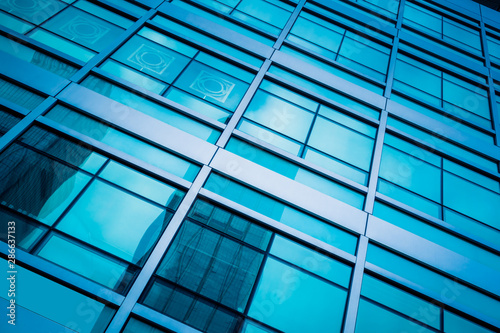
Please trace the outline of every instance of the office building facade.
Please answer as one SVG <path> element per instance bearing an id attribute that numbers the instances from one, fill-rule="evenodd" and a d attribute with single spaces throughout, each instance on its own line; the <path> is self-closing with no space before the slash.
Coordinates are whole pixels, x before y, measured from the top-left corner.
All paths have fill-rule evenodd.
<path id="1" fill-rule="evenodd" d="M 3 274 L 0 303 L 2 332 L 215 332 L 276 333 L 349 332 L 500 332 L 500 147 L 500 13 L 472 1 L 416 0 L 5 0 L 0 2 L 0 249 Z"/>

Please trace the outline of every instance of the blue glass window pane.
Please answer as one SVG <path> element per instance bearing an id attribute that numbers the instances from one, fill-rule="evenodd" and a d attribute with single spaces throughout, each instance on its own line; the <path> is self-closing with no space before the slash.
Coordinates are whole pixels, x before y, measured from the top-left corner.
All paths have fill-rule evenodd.
<path id="1" fill-rule="evenodd" d="M 110 60 L 106 60 L 100 68 L 109 73 L 120 78 L 121 78 L 150 91 L 157 94 L 161 94 L 165 90 L 167 86 L 145 75 L 143 75 L 117 62 Z"/>
<path id="2" fill-rule="evenodd" d="M 162 333 L 171 332 L 171 331 L 164 329 L 166 330 L 161 330 L 154 327 L 145 323 L 134 318 L 130 318 L 123 330 L 122 333 L 135 333 L 139 332 L 144 333 Z"/>
<path id="3" fill-rule="evenodd" d="M 347 297 L 347 292 L 340 288 L 329 284 L 312 276 L 273 259 L 268 258 L 248 313 L 249 316 L 285 332 L 291 333 L 316 332 L 332 332 L 341 330 L 343 315 Z"/>
<path id="4" fill-rule="evenodd" d="M 286 101 L 278 98 L 266 92 L 259 90 L 255 95 L 252 101 L 245 112 L 245 117 L 299 141 L 304 142 L 306 138 L 308 131 L 314 116 L 313 114 Z"/>
<path id="5" fill-rule="evenodd" d="M 135 263 L 141 262 L 155 243 L 163 229 L 170 219 L 171 215 L 164 210 L 117 189 L 98 180 L 95 180 L 60 222 L 57 228 L 83 241 L 98 247 L 128 261 Z"/>
<path id="6" fill-rule="evenodd" d="M 160 182 L 152 178 L 131 169 L 114 161 L 111 161 L 98 176 L 150 199 L 161 205 L 166 206 L 171 209 L 176 210 L 183 197 L 183 193 L 175 188 Z"/>
<path id="7" fill-rule="evenodd" d="M 416 288 L 421 291 L 433 294 L 446 304 L 457 306 L 465 306 L 480 313 L 485 316 L 493 319 L 497 319 L 500 312 L 500 303 L 499 301 L 466 286 L 456 281 L 441 275 L 422 266 L 418 265 L 379 247 L 370 244 L 368 250 L 367 261 L 374 264 L 395 274 L 406 280 Z"/>
<path id="8" fill-rule="evenodd" d="M 253 136 L 260 140 L 266 142 L 295 155 L 299 154 L 301 148 L 300 144 L 284 136 L 276 134 L 276 133 L 270 130 L 243 119 L 240 123 L 237 128 L 241 131 L 248 134 Z"/>
<path id="9" fill-rule="evenodd" d="M 13 144 L 3 152 L 0 164 L 0 203 L 10 208 L 37 219 L 45 224 L 52 225 L 65 209 L 89 181 L 90 177 L 83 173 L 17 144 Z"/>
<path id="10" fill-rule="evenodd" d="M 5 99 L 16 104 L 25 108 L 31 111 L 43 102 L 44 98 L 39 95 L 25 89 L 15 84 L 0 78 L 0 97 Z"/>
<path id="11" fill-rule="evenodd" d="M 212 128 L 198 122 L 191 118 L 176 112 L 159 104 L 138 95 L 138 94 L 120 87 L 110 82 L 94 76 L 89 76 L 83 81 L 81 85 L 107 97 L 126 105 L 177 128 L 211 143 L 215 143 L 220 133 Z"/>
<path id="12" fill-rule="evenodd" d="M 474 333 L 493 333 L 493 331 L 487 329 L 475 323 L 446 310 L 444 310 L 444 332 L 449 333 L 459 333 L 463 332 Z"/>
<path id="13" fill-rule="evenodd" d="M 30 22 L 37 25 L 41 23 L 49 18 L 61 10 L 66 5 L 61 2 L 56 0 L 38 0 L 34 1 L 12 0 L 7 1 L 2 1 L 0 4 L 0 9 L 1 9 L 14 15 Z"/>
<path id="14" fill-rule="evenodd" d="M 400 316 L 395 313 L 378 306 L 364 299 L 361 299 L 359 305 L 355 333 L 367 333 L 378 332 L 397 333 L 404 332 L 411 333 L 432 333 L 433 331 L 417 324 L 409 319 Z"/>
<path id="15" fill-rule="evenodd" d="M 192 62 L 173 85 L 202 99 L 232 111 L 234 111 L 245 93 L 249 85 L 242 81 L 213 68 L 198 62 Z"/>
<path id="16" fill-rule="evenodd" d="M 312 131 L 308 141 L 308 145 L 347 162 L 368 172 L 370 166 L 374 140 L 364 136 L 345 127 L 321 117 L 317 117 Z"/>
<path id="17" fill-rule="evenodd" d="M 109 43 L 117 38 L 124 31 L 125 30 L 101 19 L 73 7 L 69 7 L 42 26 L 52 32 L 91 49 L 98 52 L 103 50 Z"/>
<path id="18" fill-rule="evenodd" d="M 189 62 L 189 58 L 140 36 L 133 36 L 124 46 L 114 53 L 113 58 L 129 66 L 159 79 L 169 84 L 171 84 Z"/>
<path id="19" fill-rule="evenodd" d="M 38 255 L 55 263 L 97 282 L 109 288 L 114 289 L 119 287 L 120 283 L 126 284 L 130 281 L 131 277 L 127 272 L 127 265 L 113 261 L 103 256 L 72 242 L 53 234 L 47 242 L 46 242 L 38 253 Z"/>
<path id="20" fill-rule="evenodd" d="M 16 288 L 16 304 L 25 308 L 40 316 L 44 317 L 71 329 L 77 329 L 80 333 L 103 332 L 109 323 L 115 311 L 101 303 L 39 275 L 21 266 L 16 265 L 17 270 L 16 279 L 16 285 L 23 288 Z M 0 279 L 0 287 L 4 290 L 9 290 L 8 279 Z M 38 331 L 39 327 L 34 327 L 28 323 L 30 328 L 29 332 L 34 332 Z M 0 258 L 1 267 L 7 267 L 7 263 L 5 259 Z M 5 297 L 3 292 L 0 297 Z"/>
<path id="21" fill-rule="evenodd" d="M 481 187 L 464 179 L 447 172 L 444 172 L 444 204 L 450 208 L 487 224 L 500 230 L 500 223 L 497 210 L 500 205 L 500 195 L 496 193 Z"/>
<path id="22" fill-rule="evenodd" d="M 302 268 L 340 285 L 348 289 L 350 280 L 352 268 L 347 265 L 326 256 L 320 253 L 298 244 L 281 236 L 276 235 L 271 248 L 270 253 Z"/>
<path id="23" fill-rule="evenodd" d="M 24 21 L 21 20 L 6 14 L 2 12 L 0 12 L 0 24 L 5 27 L 9 29 L 11 29 L 19 33 L 24 34 L 28 31 L 32 29 L 34 25 L 29 24 Z"/>
<path id="24" fill-rule="evenodd" d="M 212 174 L 207 181 L 205 185 L 206 189 L 247 207 L 273 219 L 307 234 L 352 254 L 356 252 L 357 237 L 332 225 L 314 218 L 313 217 L 253 190 L 216 174 Z"/>
<path id="25" fill-rule="evenodd" d="M 440 307 L 430 302 L 425 301 L 411 294 L 365 274 L 363 278 L 361 294 L 366 297 L 395 310 L 400 313 L 413 318 L 436 329 L 440 329 L 441 321 L 441 311 Z"/>
<path id="26" fill-rule="evenodd" d="M 253 285 L 263 258 L 262 254 L 250 248 L 186 220 L 157 271 L 158 275 L 191 290 L 243 313 Z"/>
<path id="27" fill-rule="evenodd" d="M 0 35 L 0 48 L 4 51 L 14 56 L 40 67 L 65 78 L 68 78 L 77 72 L 77 68 L 31 48 Z"/>
<path id="28" fill-rule="evenodd" d="M 204 332 L 211 333 L 232 333 L 236 331 L 240 318 L 236 313 L 231 312 L 206 299 L 200 297 L 185 290 L 162 281 L 156 280 L 153 284 L 142 303 L 165 314 L 175 319 L 183 322 Z"/>
<path id="29" fill-rule="evenodd" d="M 49 112 L 46 117 L 66 126 L 82 133 L 131 155 L 173 174 L 189 181 L 194 179 L 200 168 L 181 158 L 166 152 L 137 139 L 122 132 L 114 129 L 102 123 L 78 113 L 72 110 L 58 105 Z"/>
<path id="30" fill-rule="evenodd" d="M 121 27 L 125 29 L 129 28 L 134 22 L 116 13 L 103 8 L 90 2 L 82 0 L 80 0 L 74 4 L 74 6 L 105 20 Z"/>
<path id="31" fill-rule="evenodd" d="M 380 172 L 380 177 L 388 180 L 396 184 L 437 202 L 441 202 L 441 169 L 415 157 L 402 152 L 387 145 L 383 148 Z"/>
<path id="32" fill-rule="evenodd" d="M 85 48 L 77 45 L 60 37 L 53 34 L 40 29 L 36 29 L 28 35 L 33 39 L 55 49 L 65 53 L 81 61 L 86 62 L 90 60 L 96 53 Z"/>
<path id="33" fill-rule="evenodd" d="M 45 228 L 22 215 L 4 207 L 0 206 L 0 228 L 5 231 L 0 233 L 0 240 L 8 244 L 8 232 L 9 222 L 14 222 L 16 231 L 15 237 L 15 247 L 29 251 L 34 244 L 38 241 L 45 232 Z"/>

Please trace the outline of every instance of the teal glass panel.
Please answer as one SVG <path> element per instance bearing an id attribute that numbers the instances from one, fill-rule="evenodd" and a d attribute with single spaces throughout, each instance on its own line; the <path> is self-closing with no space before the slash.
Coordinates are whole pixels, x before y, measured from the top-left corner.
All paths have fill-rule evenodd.
<path id="1" fill-rule="evenodd" d="M 169 316 L 170 317 L 183 322 L 201 331 L 208 333 L 231 333 L 236 331 L 241 317 L 234 312 L 231 312 L 206 299 L 185 290 L 162 281 L 160 282 L 158 278 L 153 284 L 142 302 L 148 306 Z"/>
<path id="2" fill-rule="evenodd" d="M 299 154 L 301 148 L 300 144 L 284 136 L 277 134 L 270 130 L 243 119 L 240 123 L 237 128 L 241 131 L 257 138 L 258 139 L 273 145 L 285 151 L 295 155 Z"/>
<path id="3" fill-rule="evenodd" d="M 234 111 L 245 93 L 249 85 L 242 81 L 213 68 L 198 62 L 192 62 L 173 85 L 202 99 L 231 111 Z"/>
<path id="4" fill-rule="evenodd" d="M 47 229 L 32 221 L 21 214 L 8 209 L 0 205 L 0 228 L 5 231 L 0 233 L 0 240 L 8 244 L 9 237 L 8 228 L 9 226 L 13 226 L 11 222 L 15 222 L 15 247 L 29 251 L 31 248 L 41 237 Z"/>
<path id="5" fill-rule="evenodd" d="M 100 68 L 109 73 L 132 83 L 150 91 L 157 94 L 161 94 L 165 90 L 167 86 L 164 84 L 139 73 L 121 64 L 111 60 L 106 60 Z"/>
<path id="6" fill-rule="evenodd" d="M 470 169 L 466 167 L 450 161 L 446 159 L 443 159 L 443 166 L 444 170 L 448 171 L 463 178 L 475 183 L 490 190 L 495 192 L 500 193 L 500 182 Z"/>
<path id="7" fill-rule="evenodd" d="M 471 218 L 449 209 L 444 206 L 443 212 L 444 220 L 463 232 L 471 234 L 478 238 L 495 245 L 500 246 L 500 231 Z"/>
<path id="8" fill-rule="evenodd" d="M 80 0 L 74 4 L 74 7 L 81 9 L 87 12 L 114 24 L 121 27 L 125 29 L 129 28 L 134 22 L 118 14 L 103 8 L 90 2 L 82 0 Z"/>
<path id="9" fill-rule="evenodd" d="M 308 133 L 309 128 L 313 119 L 314 114 L 307 111 L 266 92 L 259 90 L 254 97 L 244 114 L 245 117 L 299 141 L 304 142 Z"/>
<path id="10" fill-rule="evenodd" d="M 156 274 L 188 289 L 234 309 L 240 312 L 244 311 L 263 258 L 263 254 L 212 231 L 185 220 L 182 226 L 165 257 L 159 267 Z"/>
<path id="11" fill-rule="evenodd" d="M 316 17 L 310 17 L 304 12 L 302 12 L 289 33 L 301 39 L 299 43 L 306 47 L 327 57 L 334 58 L 340 47 L 345 30 L 334 25 L 329 24 L 323 20 L 317 19 L 318 23 L 317 23 L 308 19 L 313 19 Z M 295 39 L 291 39 L 289 35 L 288 39 L 295 42 L 298 41 Z"/>
<path id="12" fill-rule="evenodd" d="M 263 80 L 259 87 L 261 89 L 266 91 L 271 94 L 272 94 L 300 107 L 308 110 L 314 112 L 315 112 L 320 104 L 304 96 L 282 87 L 272 82 L 267 80 Z"/>
<path id="13" fill-rule="evenodd" d="M 165 96 L 165 97 L 190 109 L 200 113 L 213 119 L 223 123 L 227 123 L 231 116 L 231 113 L 218 107 L 214 105 L 208 104 L 201 100 L 181 90 L 174 88 L 170 88 Z M 215 143 L 215 141 L 211 138 L 215 136 L 214 133 L 208 142 Z"/>
<path id="14" fill-rule="evenodd" d="M 154 327 L 150 325 L 138 320 L 134 318 L 130 318 L 124 328 L 122 332 L 123 333 L 135 333 L 139 332 L 144 333 L 164 333 L 168 331 L 166 330 L 161 330 Z"/>
<path id="15" fill-rule="evenodd" d="M 271 248 L 270 253 L 297 266 L 322 277 L 343 287 L 349 288 L 349 285 L 352 269 L 351 267 L 326 256 L 320 253 L 278 235 L 276 235 Z"/>
<path id="16" fill-rule="evenodd" d="M 38 255 L 68 269 L 86 277 L 112 289 L 117 289 L 121 283 L 126 286 L 131 279 L 130 274 L 127 274 L 127 265 L 112 260 L 72 242 L 53 234 L 38 252 Z"/>
<path id="17" fill-rule="evenodd" d="M 135 69 L 157 78 L 169 84 L 171 84 L 189 62 L 190 58 L 177 52 L 171 50 L 148 39 L 138 36 L 133 36 L 127 43 L 114 53 L 113 58 Z"/>
<path id="18" fill-rule="evenodd" d="M 259 68 L 263 64 L 263 60 L 254 56 L 252 56 L 245 52 L 239 50 L 217 40 L 207 36 L 197 31 L 191 29 L 174 21 L 165 18 L 160 16 L 155 16 L 152 21 L 160 24 L 174 31 L 179 35 L 189 36 L 195 40 L 199 43 L 205 44 L 211 47 L 234 57 L 238 59 Z"/>
<path id="19" fill-rule="evenodd" d="M 254 74 L 253 74 L 239 66 L 234 65 L 226 61 L 214 56 L 204 52 L 199 52 L 194 59 L 208 66 L 230 75 L 239 79 L 247 83 L 251 83 L 254 78 Z"/>
<path id="20" fill-rule="evenodd" d="M 386 145 L 383 149 L 380 170 L 380 177 L 437 202 L 441 202 L 441 169 L 414 156 L 410 155 Z"/>
<path id="21" fill-rule="evenodd" d="M 394 184 L 387 181 L 381 178 L 379 178 L 377 190 L 380 193 L 391 197 L 402 203 L 412 207 L 432 216 L 438 218 L 442 218 L 442 208 L 440 204 L 430 200 L 406 189 Z"/>
<path id="22" fill-rule="evenodd" d="M 60 215 L 90 180 L 89 176 L 70 167 L 42 155 L 15 143 L 6 149 L 2 154 L 2 163 L 0 163 L 1 174 L 0 179 L 0 203 L 49 225 L 53 224 Z"/>
<path id="23" fill-rule="evenodd" d="M 485 141 L 490 144 L 494 144 L 494 140 L 491 134 L 487 134 L 471 126 L 460 120 L 453 119 L 447 113 L 443 114 L 433 110 L 432 108 L 416 103 L 406 98 L 401 95 L 396 93 L 391 93 L 391 100 L 401 104 L 425 115 L 441 122 L 448 126 L 450 126 L 479 139 Z M 448 110 L 451 115 L 462 117 L 466 114 L 456 107 L 454 110 Z M 429 130 L 433 130 L 431 127 Z"/>
<path id="24" fill-rule="evenodd" d="M 500 257 L 490 252 L 440 229 L 402 212 L 380 202 L 376 202 L 374 206 L 374 215 L 387 221 L 401 228 L 427 239 L 448 249 L 492 268 L 500 271 Z M 445 212 L 445 221 L 447 215 Z"/>
<path id="25" fill-rule="evenodd" d="M 21 20 L 6 14 L 2 12 L 0 12 L 0 24 L 5 27 L 9 29 L 11 29 L 21 34 L 24 34 L 30 30 L 35 26 L 30 24 L 29 24 L 24 21 Z"/>
<path id="26" fill-rule="evenodd" d="M 411 294 L 365 274 L 363 278 L 361 294 L 366 297 L 407 316 L 419 321 L 436 329 L 440 329 L 441 325 L 441 311 L 440 307 L 430 302 L 425 301 Z"/>
<path id="27" fill-rule="evenodd" d="M 214 144 L 220 133 L 214 129 L 198 122 L 190 118 L 143 97 L 133 92 L 120 87 L 117 85 L 94 76 L 89 76 L 80 84 L 83 86 L 123 104 L 133 108 L 148 115 L 195 136 Z M 127 112 L 118 107 L 114 111 L 117 113 Z"/>
<path id="28" fill-rule="evenodd" d="M 100 248 L 130 262 L 139 263 L 145 260 L 146 256 L 159 237 L 161 232 L 172 216 L 164 210 L 127 193 L 121 191 L 96 179 L 60 222 L 57 228 L 83 241 Z M 108 209 L 113 206 L 113 210 Z"/>
<path id="29" fill-rule="evenodd" d="M 4 51 L 18 58 L 26 61 L 60 76 L 67 78 L 71 77 L 75 73 L 77 72 L 77 68 L 38 51 L 34 49 L 0 35 L 0 48 Z"/>
<path id="30" fill-rule="evenodd" d="M 279 34 L 279 29 L 273 29 L 267 25 L 270 25 L 279 28 L 283 28 L 287 22 L 293 8 L 279 2 L 272 3 L 272 1 L 254 0 L 242 0 L 235 9 L 239 12 L 256 19 L 249 21 L 250 25 L 253 22 L 257 26 L 272 33 L 276 30 Z M 267 23 L 266 25 L 256 24 L 258 22 Z M 235 11 L 232 15 L 236 16 Z"/>
<path id="31" fill-rule="evenodd" d="M 498 318 L 498 313 L 500 313 L 500 303 L 499 301 L 466 286 L 460 283 L 414 263 L 374 245 L 369 244 L 367 257 L 367 261 L 386 270 L 399 276 L 407 281 L 411 286 L 419 291 L 424 291 L 439 297 L 439 301 L 449 305 L 458 306 L 465 306 L 473 311 L 477 311 L 483 315 L 493 319 Z"/>
<path id="32" fill-rule="evenodd" d="M 266 250 L 271 238 L 271 232 L 268 230 L 239 216 L 233 214 L 219 207 L 215 207 L 211 204 L 204 201 L 198 200 L 190 212 L 189 217 L 233 237 L 262 250 Z"/>
<path id="33" fill-rule="evenodd" d="M 305 52 L 296 50 L 297 49 L 283 45 L 280 49 L 281 52 L 291 55 L 296 58 L 314 66 L 357 85 L 367 89 L 378 94 L 383 95 L 384 90 L 380 84 L 375 84 L 358 75 L 356 75 L 352 72 L 340 66 L 336 66 L 330 63 L 328 63 L 324 60 L 320 60 L 312 57 Z M 376 74 L 379 76 L 381 74 Z"/>
<path id="34" fill-rule="evenodd" d="M 426 100 L 432 102 L 437 101 L 431 97 L 440 98 L 441 96 L 441 78 L 434 73 L 423 69 L 431 70 L 427 66 L 421 67 L 420 63 L 410 64 L 398 58 L 396 64 L 394 77 L 395 79 L 407 84 L 415 89 L 407 90 L 417 97 L 424 96 Z M 425 94 L 432 96 L 428 98 Z"/>
<path id="35" fill-rule="evenodd" d="M 467 88 L 467 84 L 458 80 L 453 78 L 457 82 L 457 83 L 443 79 L 443 100 L 471 112 L 475 115 L 478 115 L 488 120 L 491 118 L 487 95 L 483 89 L 479 86 L 475 86 L 473 91 Z M 479 121 L 483 125 L 487 125 L 484 127 L 490 127 L 490 121 Z M 475 120 L 476 119 L 470 116 L 471 120 Z M 464 118 L 469 118 L 466 114 Z"/>
<path id="36" fill-rule="evenodd" d="M 308 90 L 330 99 L 341 104 L 345 106 L 353 109 L 362 113 L 370 117 L 377 119 L 379 118 L 379 112 L 375 109 L 368 106 L 349 97 L 349 96 L 338 93 L 321 86 L 301 77 L 295 75 L 287 71 L 273 65 L 270 68 L 268 72 L 276 75 L 284 79 L 296 84 L 301 87 Z"/>
<path id="37" fill-rule="evenodd" d="M 400 316 L 395 313 L 378 306 L 364 299 L 361 299 L 359 305 L 355 332 L 358 333 L 384 332 L 391 333 L 398 333 L 402 332 L 409 333 L 432 333 L 433 331 L 415 323 L 409 319 Z"/>
<path id="38" fill-rule="evenodd" d="M 107 45 L 118 37 L 124 30 L 112 24 L 97 17 L 72 7 L 69 7 L 52 19 L 41 26 L 52 32 L 91 49 L 98 52 L 102 51 Z"/>
<path id="39" fill-rule="evenodd" d="M 41 96 L 23 88 L 15 84 L 0 78 L 0 97 L 5 99 L 31 111 L 32 110 L 42 103 L 45 98 Z"/>
<path id="40" fill-rule="evenodd" d="M 273 259 L 269 258 L 266 263 L 251 305 L 247 315 L 285 332 L 291 333 L 340 331 L 347 297 L 346 290 L 327 283 L 312 276 Z"/>
<path id="41" fill-rule="evenodd" d="M 21 266 L 16 265 L 17 272 L 16 277 L 16 285 L 23 288 L 16 288 L 16 294 L 15 296 L 16 304 L 25 308 L 40 316 L 44 317 L 68 328 L 82 333 L 103 332 L 106 328 L 115 312 L 114 310 L 97 301 L 39 275 Z M 3 290 L 9 290 L 9 280 L 5 279 L 1 279 L 0 286 Z M 38 331 L 40 327 L 33 327 L 36 322 L 28 323 L 31 331 Z M 7 267 L 7 263 L 4 259 L 0 259 L 3 267 Z M 4 292 L 0 297 L 4 297 Z"/>
<path id="42" fill-rule="evenodd" d="M 348 203 L 361 209 L 364 201 L 364 196 L 326 178 L 298 166 L 284 159 L 237 139 L 231 139 L 226 146 L 227 150 L 262 166 L 303 184 L 315 189 L 323 193 Z"/>
<path id="43" fill-rule="evenodd" d="M 30 32 L 29 37 L 48 46 L 65 53 L 79 60 L 84 62 L 88 62 L 96 53 L 85 48 L 77 45 L 60 37 L 53 34 L 40 29 L 35 29 L 31 34 Z"/>
<path id="44" fill-rule="evenodd" d="M 4 112 L 4 107 L 0 106 L 0 137 L 4 135 L 6 133 L 13 127 L 21 120 L 20 117 L 14 115 L 9 112 L 5 111 Z"/>
<path id="45" fill-rule="evenodd" d="M 430 133 L 426 132 L 408 124 L 405 122 L 389 117 L 388 121 L 388 125 L 396 128 L 420 139 L 426 142 L 431 146 L 434 146 L 453 155 L 460 160 L 479 165 L 492 172 L 497 172 L 498 168 L 496 162 L 465 149 L 448 141 L 442 139 Z M 421 158 L 428 160 L 429 156 L 433 155 L 432 153 L 428 152 L 423 154 L 417 155 Z M 413 145 L 412 151 L 422 150 Z M 441 135 L 439 127 L 435 131 L 440 135 Z M 392 140 L 393 136 L 389 136 Z"/>
<path id="46" fill-rule="evenodd" d="M 476 185 L 465 179 L 459 177 L 445 171 L 443 181 L 444 196 L 443 203 L 450 208 L 480 221 L 500 230 L 500 222 L 498 218 L 498 213 L 497 209 L 500 205 L 500 195 L 496 193 Z"/>
<path id="47" fill-rule="evenodd" d="M 70 109 L 61 106 L 57 106 L 49 112 L 46 117 L 55 121 L 72 129 L 80 132 L 102 142 L 153 165 L 184 179 L 193 181 L 200 168 L 181 158 L 170 154 L 124 133 L 109 127 L 103 123 L 78 113 Z"/>
<path id="48" fill-rule="evenodd" d="M 86 144 L 71 141 L 65 138 L 49 132 L 37 127 L 30 128 L 30 130 L 23 134 L 20 140 L 25 143 L 37 149 L 88 172 L 95 174 L 102 165 L 106 162 L 107 158 L 89 149 Z"/>
<path id="49" fill-rule="evenodd" d="M 251 38 L 264 44 L 269 46 L 273 46 L 273 40 L 262 35 L 252 31 L 238 24 L 232 22 L 209 12 L 205 10 L 179 0 L 173 0 L 172 3 L 179 7 L 183 8 L 189 11 L 214 23 L 230 29 L 238 33 Z"/>
<path id="50" fill-rule="evenodd" d="M 308 161 L 312 162 L 321 167 L 364 185 L 366 185 L 368 180 L 368 173 L 357 169 L 343 162 L 321 153 L 307 147 L 304 154 L 303 158 Z"/>
<path id="51" fill-rule="evenodd" d="M 368 171 L 370 167 L 372 152 L 373 150 L 374 140 L 358 133 L 348 128 L 326 119 L 322 117 L 317 117 L 314 124 L 308 143 L 311 147 L 315 148 L 364 170 Z"/>
<path id="52" fill-rule="evenodd" d="M 494 332 L 481 326 L 471 321 L 446 310 L 444 310 L 444 332 L 449 333 L 459 333 L 463 332 L 478 333 L 492 333 Z"/>
<path id="53" fill-rule="evenodd" d="M 247 320 L 245 323 L 243 328 L 241 332 L 244 333 L 271 333 L 276 332 L 266 327 L 265 329 L 263 326 L 259 326 L 256 324 L 252 322 Z"/>
<path id="54" fill-rule="evenodd" d="M 98 176 L 154 201 L 161 205 L 166 206 L 171 209 L 176 210 L 184 195 L 184 193 L 171 186 L 165 184 L 116 162 L 111 161 Z"/>
<path id="55" fill-rule="evenodd" d="M 181 54 L 189 58 L 193 58 L 198 52 L 198 50 L 171 37 L 160 33 L 152 29 L 147 27 L 143 27 L 137 34 L 154 42 L 152 45 L 158 44 L 169 49 Z M 130 39 L 133 40 L 134 36 Z M 141 40 L 139 37 L 137 40 Z"/>
<path id="56" fill-rule="evenodd" d="M 356 250 L 357 237 L 334 226 L 314 218 L 313 217 L 253 190 L 216 174 L 211 174 L 205 185 L 206 189 L 229 199 L 237 203 L 247 207 L 284 224 L 327 243 L 337 247 L 349 253 L 354 254 Z"/>
<path id="57" fill-rule="evenodd" d="M 16 16 L 36 25 L 41 23 L 49 18 L 58 12 L 66 6 L 62 2 L 55 0 L 24 1 L 18 0 L 13 1 L 4 1 L 0 3 L 0 9 L 10 13 Z"/>

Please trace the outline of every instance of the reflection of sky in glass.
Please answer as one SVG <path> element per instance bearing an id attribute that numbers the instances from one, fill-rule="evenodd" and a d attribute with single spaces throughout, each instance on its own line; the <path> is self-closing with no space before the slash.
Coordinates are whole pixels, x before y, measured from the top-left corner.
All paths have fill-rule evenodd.
<path id="1" fill-rule="evenodd" d="M 103 304 L 52 281 L 38 275 L 17 265 L 16 285 L 21 287 L 16 288 L 16 304 L 20 305 L 28 309 L 54 321 L 71 328 L 77 328 L 80 333 L 90 333 L 98 320 L 104 308 Z M 8 279 L 0 279 L 0 287 L 4 290 L 8 290 Z M 0 258 L 1 267 L 7 267 L 6 261 Z M 43 332 L 37 329 L 33 331 Z"/>
<path id="2" fill-rule="evenodd" d="M 181 196 L 181 192 L 172 187 L 162 183 L 115 162 L 111 161 L 106 167 L 100 175 L 100 177 L 117 184 L 125 188 L 135 192 L 156 202 L 162 205 L 168 206 L 174 198 L 176 193 Z M 174 205 L 173 209 L 177 208 L 174 201 Z"/>
<path id="3" fill-rule="evenodd" d="M 91 178 L 81 172 L 77 172 L 61 184 L 45 202 L 38 215 L 39 220 L 51 226 L 62 213 L 70 203 L 83 188 Z"/>
<path id="4" fill-rule="evenodd" d="M 97 180 L 88 189 L 61 222 L 57 228 L 82 240 L 129 261 L 137 262 L 148 250 L 159 234 L 163 224 L 165 211 L 133 196 Z M 146 246 L 140 243 L 143 236 L 150 240 Z"/>
<path id="5" fill-rule="evenodd" d="M 273 259 L 268 259 L 249 311 L 249 316 L 289 333 L 318 332 L 329 332 L 340 331 L 341 327 L 347 292 L 339 288 L 335 287 Z"/>

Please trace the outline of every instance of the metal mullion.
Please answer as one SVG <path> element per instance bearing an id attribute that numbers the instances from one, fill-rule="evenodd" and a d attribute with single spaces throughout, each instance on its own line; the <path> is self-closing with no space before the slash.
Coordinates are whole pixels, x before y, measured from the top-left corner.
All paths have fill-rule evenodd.
<path id="1" fill-rule="evenodd" d="M 56 104 L 57 100 L 54 98 L 49 96 L 39 105 L 34 109 L 30 112 L 0 138 L 0 153 L 2 152 L 19 137 L 33 124 L 38 117 L 42 115 Z"/>
<path id="2" fill-rule="evenodd" d="M 381 113 L 380 124 L 377 131 L 370 170 L 370 174 L 368 184 L 368 192 L 365 201 L 364 210 L 372 215 L 374 206 L 379 174 L 380 169 L 385 136 L 388 117 L 388 111 L 384 110 Z M 366 228 L 365 231 L 366 234 Z"/>
<path id="3" fill-rule="evenodd" d="M 358 310 L 361 294 L 361 290 L 368 245 L 369 239 L 361 234 L 358 244 L 356 261 L 352 275 L 351 283 L 349 291 L 345 317 L 342 333 L 354 333 L 357 319 Z"/>
<path id="4" fill-rule="evenodd" d="M 188 212 L 197 197 L 198 193 L 210 174 L 211 168 L 205 165 L 200 171 L 191 187 L 184 197 L 176 212 L 163 232 L 160 238 L 129 291 L 122 304 L 107 329 L 105 333 L 112 333 L 119 332 L 125 323 L 142 293 L 153 275 L 157 267 L 160 263 L 166 251 L 180 227 Z"/>
<path id="5" fill-rule="evenodd" d="M 295 8 L 281 32 L 273 46 L 274 49 L 280 49 L 285 39 L 291 30 L 300 13 L 305 5 L 306 1 L 307 0 L 300 0 L 297 4 Z"/>
<path id="6" fill-rule="evenodd" d="M 256 75 L 239 104 L 237 108 L 232 115 L 224 130 L 215 144 L 219 147 L 225 147 L 233 131 L 238 123 L 242 117 L 244 112 L 253 98 L 259 87 L 264 78 L 265 74 L 270 67 L 272 63 L 271 59 L 266 59 L 261 67 L 259 71 Z"/>
<path id="7" fill-rule="evenodd" d="M 495 132 L 495 144 L 500 146 L 500 111 L 498 106 L 495 100 L 497 97 L 494 86 L 494 82 L 491 71 L 492 67 L 489 53 L 488 48 L 486 28 L 483 18 L 482 12 L 482 8 L 480 5 L 481 19 L 480 24 L 481 30 L 480 28 L 482 46 L 483 50 L 483 54 L 485 59 L 485 64 L 488 70 L 488 77 L 489 99 L 489 104 L 491 112 L 491 120 L 493 124 L 493 128 Z"/>

